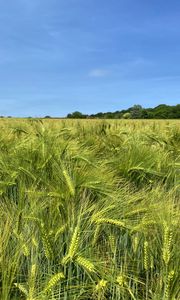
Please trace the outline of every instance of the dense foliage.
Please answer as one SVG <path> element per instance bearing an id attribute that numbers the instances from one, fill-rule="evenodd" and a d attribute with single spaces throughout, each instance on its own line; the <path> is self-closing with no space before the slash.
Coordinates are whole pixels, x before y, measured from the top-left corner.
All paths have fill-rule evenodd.
<path id="1" fill-rule="evenodd" d="M 179 121 L 138 121 L 124 120 L 118 121 L 84 120 L 23 120 L 5 119 L 0 121 L 0 299 L 7 300 L 48 300 L 52 299 L 117 300 L 178 300 L 180 296 L 180 247 L 179 225 L 180 217 L 179 201 L 180 197 L 180 132 Z"/>
<path id="2" fill-rule="evenodd" d="M 102 113 L 102 112 L 95 114 L 89 115 L 81 114 L 83 113 L 77 111 L 67 115 L 67 118 L 74 118 L 79 119 L 88 118 L 109 119 L 179 119 L 180 117 L 180 106 L 179 104 L 175 106 L 170 106 L 163 104 L 153 108 L 143 108 L 139 105 L 135 105 L 127 110 L 123 110 L 114 112 L 110 112 Z"/>

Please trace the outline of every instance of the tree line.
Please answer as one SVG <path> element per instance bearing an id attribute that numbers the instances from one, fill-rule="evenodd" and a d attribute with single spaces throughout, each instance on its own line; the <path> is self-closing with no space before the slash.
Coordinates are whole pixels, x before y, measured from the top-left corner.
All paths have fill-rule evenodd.
<path id="1" fill-rule="evenodd" d="M 135 105 L 125 110 L 123 110 L 112 112 L 104 112 L 106 113 L 101 112 L 94 114 L 84 114 L 78 111 L 76 111 L 67 115 L 66 118 L 79 119 L 89 118 L 90 119 L 142 119 L 179 119 L 180 117 L 180 104 L 179 104 L 175 106 L 171 106 L 163 104 L 162 104 L 152 108 L 144 108 L 140 105 Z"/>
<path id="2" fill-rule="evenodd" d="M 140 105 L 135 105 L 127 109 L 113 112 L 99 112 L 95 114 L 84 114 L 78 111 L 73 112 L 68 114 L 65 118 L 72 119 L 180 119 L 180 104 L 173 106 L 162 104 L 152 108 L 144 108 Z M 55 118 L 48 115 L 44 117 L 44 118 L 48 119 L 53 118 Z M 64 119 L 61 117 L 56 117 L 56 119 L 60 119 L 58 118 Z M 7 116 L 6 118 L 11 118 L 11 116 Z M 0 118 L 4 118 L 4 116 L 0 116 Z M 33 117 L 29 117 L 27 118 L 31 118 Z"/>

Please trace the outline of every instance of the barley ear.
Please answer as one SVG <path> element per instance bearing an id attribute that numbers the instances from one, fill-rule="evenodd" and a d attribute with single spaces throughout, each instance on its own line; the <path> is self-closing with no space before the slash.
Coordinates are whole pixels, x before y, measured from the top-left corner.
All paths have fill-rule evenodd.
<path id="1" fill-rule="evenodd" d="M 90 272 L 95 272 L 95 267 L 93 263 L 87 259 L 81 256 L 79 256 L 76 258 L 76 262 L 81 266 Z"/>
<path id="2" fill-rule="evenodd" d="M 33 264 L 31 268 L 30 276 L 29 281 L 29 297 L 30 299 L 33 298 L 34 294 L 35 287 L 36 275 L 37 268 L 36 264 Z"/>
<path id="3" fill-rule="evenodd" d="M 171 253 L 171 248 L 172 236 L 172 232 L 166 224 L 164 225 L 164 229 L 163 246 L 163 251 L 162 255 L 165 265 L 168 265 L 170 259 Z"/>
<path id="4" fill-rule="evenodd" d="M 65 277 L 63 273 L 61 272 L 59 273 L 58 273 L 52 276 L 51 278 L 44 289 L 44 293 L 47 293 L 52 290 L 52 289 L 56 284 L 57 286 L 57 283 L 61 280 L 65 279 Z"/>
<path id="5" fill-rule="evenodd" d="M 148 243 L 146 240 L 144 243 L 144 269 L 147 271 L 149 267 L 149 256 L 148 247 Z"/>
<path id="6" fill-rule="evenodd" d="M 75 195 L 75 190 L 72 180 L 67 171 L 67 169 L 66 171 L 63 167 L 63 175 L 65 179 L 67 185 L 69 189 L 70 195 L 73 196 Z"/>
<path id="7" fill-rule="evenodd" d="M 14 283 L 15 287 L 17 287 L 22 293 L 28 297 L 28 292 L 26 288 L 24 287 L 25 286 L 19 283 Z"/>
<path id="8" fill-rule="evenodd" d="M 47 259 L 51 259 L 53 257 L 53 253 L 50 242 L 48 236 L 46 232 L 43 224 L 41 224 L 40 228 L 42 239 L 43 246 L 45 255 Z"/>
<path id="9" fill-rule="evenodd" d="M 72 236 L 72 238 L 69 249 L 68 254 L 68 256 L 72 259 L 77 251 L 78 247 L 79 237 L 79 226 L 76 226 L 74 232 Z"/>
<path id="10" fill-rule="evenodd" d="M 92 244 L 94 247 L 98 239 L 100 231 L 100 225 L 97 225 L 95 230 L 93 239 Z"/>
<path id="11" fill-rule="evenodd" d="M 104 218 L 100 218 L 95 221 L 97 224 L 101 224 L 103 223 L 113 225 L 115 225 L 119 227 L 126 227 L 125 224 L 125 222 L 114 219 Z"/>
<path id="12" fill-rule="evenodd" d="M 170 299 L 169 294 L 170 294 L 170 290 L 171 282 L 173 278 L 175 273 L 173 269 L 172 271 L 169 272 L 167 279 L 165 292 L 165 296 L 167 300 Z"/>

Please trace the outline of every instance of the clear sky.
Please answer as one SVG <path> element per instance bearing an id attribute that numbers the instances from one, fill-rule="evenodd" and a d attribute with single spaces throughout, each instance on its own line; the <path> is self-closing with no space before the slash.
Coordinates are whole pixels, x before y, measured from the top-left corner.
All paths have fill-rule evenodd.
<path id="1" fill-rule="evenodd" d="M 64 116 L 68 113 L 78 110 L 84 113 L 90 113 L 120 110 L 136 104 L 140 104 L 145 107 L 151 107 L 162 103 L 174 105 L 180 103 L 180 0 L 174 0 L 0 0 L 0 115 L 23 116 Z"/>

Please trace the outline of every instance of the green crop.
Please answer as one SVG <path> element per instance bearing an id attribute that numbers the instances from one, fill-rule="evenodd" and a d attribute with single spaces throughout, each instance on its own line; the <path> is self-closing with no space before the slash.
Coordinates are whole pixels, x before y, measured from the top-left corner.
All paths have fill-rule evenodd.
<path id="1" fill-rule="evenodd" d="M 128 120 L 74 120 L 2 119 L 0 123 L 0 300 L 71 300 L 75 299 L 94 300 L 180 300 L 180 237 L 179 233 L 180 215 L 180 121 Z"/>

